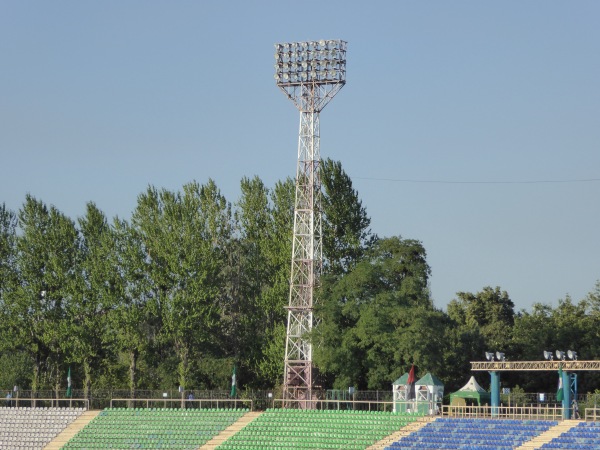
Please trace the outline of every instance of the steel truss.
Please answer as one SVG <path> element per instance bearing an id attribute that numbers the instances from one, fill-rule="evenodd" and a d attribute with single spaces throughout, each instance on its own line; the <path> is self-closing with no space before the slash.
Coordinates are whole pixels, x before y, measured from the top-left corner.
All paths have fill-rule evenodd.
<path id="1" fill-rule="evenodd" d="M 323 265 L 320 160 L 320 113 L 345 84 L 346 42 L 341 40 L 321 40 L 275 44 L 275 78 L 278 86 L 300 111 L 300 122 L 296 178 L 292 253 L 284 367 L 283 399 L 287 407 L 313 408 L 312 398 L 313 378 L 312 347 L 308 337 L 314 322 L 313 310 L 314 294 Z"/>
<path id="2" fill-rule="evenodd" d="M 471 362 L 471 371 L 488 371 L 492 372 L 505 371 L 558 371 L 560 367 L 564 372 L 581 371 L 600 371 L 600 360 L 596 361 L 587 361 L 558 360 L 554 361 L 497 361 L 491 362 L 487 361 L 477 362 Z"/>
<path id="3" fill-rule="evenodd" d="M 322 85 L 315 83 L 297 85 L 282 87 L 282 89 L 300 111 L 300 121 L 295 196 L 293 241 L 288 312 L 284 369 L 284 399 L 294 401 L 311 400 L 313 381 L 312 347 L 307 335 L 312 330 L 314 322 L 313 312 L 314 294 L 323 265 L 322 240 L 321 184 L 320 173 L 320 112 L 344 84 Z M 309 407 L 312 403 L 307 403 L 300 406 Z"/>

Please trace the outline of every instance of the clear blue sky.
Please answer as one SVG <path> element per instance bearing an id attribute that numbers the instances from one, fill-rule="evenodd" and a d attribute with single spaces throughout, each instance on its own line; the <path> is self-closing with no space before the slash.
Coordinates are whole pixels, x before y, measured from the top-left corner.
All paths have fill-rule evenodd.
<path id="1" fill-rule="evenodd" d="M 149 184 L 176 190 L 189 181 L 213 178 L 231 203 L 237 200 L 241 177 L 258 175 L 269 185 L 295 173 L 299 114 L 274 84 L 274 42 L 326 39 L 348 40 L 347 84 L 321 115 L 321 155 L 342 161 L 372 218 L 372 230 L 382 236 L 398 235 L 423 241 L 432 270 L 431 287 L 435 304 L 443 309 L 458 291 L 476 292 L 488 285 L 506 290 L 518 308 L 529 308 L 535 301 L 553 304 L 569 293 L 577 302 L 593 289 L 600 275 L 600 1 L 302 1 L 0 1 L 0 202 L 17 211 L 28 192 L 74 218 L 83 214 L 86 202 L 93 201 L 110 217 L 129 218 L 138 196 Z"/>

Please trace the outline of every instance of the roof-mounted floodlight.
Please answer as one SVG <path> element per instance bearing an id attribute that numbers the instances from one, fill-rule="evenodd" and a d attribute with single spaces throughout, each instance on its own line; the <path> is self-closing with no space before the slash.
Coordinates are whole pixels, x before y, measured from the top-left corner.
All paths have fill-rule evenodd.
<path id="1" fill-rule="evenodd" d="M 494 353 L 492 352 L 485 352 L 486 359 L 489 361 L 493 361 L 494 359 Z"/>
<path id="2" fill-rule="evenodd" d="M 496 357 L 498 361 L 505 361 L 505 354 L 501 352 L 496 352 Z"/>
<path id="3" fill-rule="evenodd" d="M 543 353 L 544 355 L 544 359 L 552 361 L 553 359 L 553 353 L 549 351 L 544 351 Z"/>
<path id="4" fill-rule="evenodd" d="M 569 350 L 568 349 L 567 355 L 569 359 L 573 360 L 577 360 L 577 353 L 575 351 Z"/>
<path id="5" fill-rule="evenodd" d="M 565 356 L 566 356 L 565 352 L 558 350 L 557 349 L 555 353 L 557 358 L 557 359 L 563 361 L 565 360 Z"/>

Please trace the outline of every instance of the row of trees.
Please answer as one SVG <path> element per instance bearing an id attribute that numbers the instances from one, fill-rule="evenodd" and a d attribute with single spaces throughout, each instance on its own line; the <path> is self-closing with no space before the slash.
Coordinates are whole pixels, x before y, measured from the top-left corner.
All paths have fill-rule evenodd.
<path id="1" fill-rule="evenodd" d="M 30 195 L 17 213 L 0 206 L 0 387 L 16 385 L 34 390 L 64 388 L 67 369 L 71 366 L 74 383 L 88 393 L 91 388 L 159 389 L 181 385 L 189 389 L 226 388 L 235 363 L 241 386 L 251 388 L 272 388 L 282 382 L 286 310 L 288 299 L 294 193 L 294 180 L 287 179 L 269 188 L 257 177 L 242 180 L 240 198 L 232 204 L 222 195 L 214 182 L 185 184 L 180 192 L 150 187 L 140 195 L 130 220 L 108 218 L 91 202 L 84 215 L 75 221 Z M 328 160 L 322 163 L 324 271 L 316 309 L 319 322 L 312 335 L 315 361 L 320 373 L 319 382 L 326 388 L 390 389 L 390 383 L 414 363 L 421 372 L 430 371 L 446 382 L 448 391 L 461 386 L 469 376 L 469 361 L 480 360 L 486 350 L 502 350 L 513 359 L 538 359 L 544 349 L 576 349 L 582 358 L 594 359 L 600 352 L 600 285 L 578 304 L 566 297 L 556 308 L 540 304 L 527 311 L 516 312 L 507 293 L 487 286 L 477 293 L 458 293 L 445 312 L 434 306 L 427 286 L 430 274 L 425 248 L 419 241 L 397 237 L 381 238 L 369 231 L 370 220 L 341 163 Z M 531 391 L 547 391 L 555 386 L 556 375 L 543 376 L 509 375 L 504 382 L 517 383 Z M 598 378 L 588 374 L 579 382 L 583 389 L 595 389 Z"/>

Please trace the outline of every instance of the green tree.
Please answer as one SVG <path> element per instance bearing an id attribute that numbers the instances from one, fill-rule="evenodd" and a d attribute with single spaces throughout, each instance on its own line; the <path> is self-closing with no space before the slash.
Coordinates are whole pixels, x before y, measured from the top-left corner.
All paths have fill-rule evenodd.
<path id="1" fill-rule="evenodd" d="M 290 179 L 276 184 L 274 190 L 267 189 L 261 180 L 256 177 L 252 179 L 243 179 L 241 185 L 241 196 L 236 205 L 235 221 L 237 238 L 234 242 L 236 264 L 230 264 L 233 276 L 228 285 L 237 287 L 231 296 L 231 319 L 235 325 L 235 330 L 231 332 L 233 353 L 240 364 L 241 376 L 257 387 L 271 386 L 281 381 L 285 338 L 285 307 L 288 303 L 294 198 L 294 183 Z"/>
<path id="2" fill-rule="evenodd" d="M 501 291 L 499 287 L 494 288 L 486 287 L 476 294 L 464 292 L 457 293 L 457 298 L 450 302 L 447 309 L 449 316 L 461 326 L 471 329 L 478 329 L 483 337 L 488 348 L 497 351 L 504 351 L 509 347 L 511 340 L 511 334 L 514 323 L 514 303 L 510 299 L 506 291 Z"/>
<path id="3" fill-rule="evenodd" d="M 183 194 L 164 190 L 158 191 L 151 187 L 138 198 L 138 204 L 132 216 L 132 221 L 147 256 L 144 261 L 144 267 L 148 275 L 149 294 L 161 319 L 160 335 L 163 341 L 172 344 L 179 361 L 177 369 L 180 386 L 188 386 L 190 381 L 190 363 L 193 356 L 199 356 L 204 346 L 212 343 L 214 339 L 213 333 L 218 320 L 222 283 L 221 271 L 225 263 L 225 248 L 230 237 L 231 217 L 230 207 L 213 182 L 201 186 L 195 182 L 184 186 Z"/>
<path id="4" fill-rule="evenodd" d="M 353 270 L 342 276 L 324 276 L 320 296 L 321 302 L 317 309 L 321 321 L 314 331 L 314 361 L 324 375 L 338 388 L 353 385 L 363 389 L 374 389 L 383 388 L 398 375 L 401 368 L 414 364 L 435 369 L 435 352 L 442 343 L 444 315 L 433 308 L 427 285 L 430 269 L 426 262 L 425 250 L 420 242 L 393 237 L 378 240 Z"/>
<path id="5" fill-rule="evenodd" d="M 103 344 L 107 313 L 116 306 L 118 299 L 118 278 L 114 266 L 115 260 L 114 253 L 115 238 L 104 214 L 91 201 L 86 208 L 86 215 L 78 220 L 81 233 L 81 243 L 79 251 L 76 290 L 70 301 L 66 305 L 66 320 L 62 322 L 64 328 L 60 330 L 64 337 L 61 347 L 68 364 L 74 363 L 82 368 L 84 396 L 88 397 L 92 382 L 92 370 L 99 368 L 101 358 L 107 357 Z"/>
<path id="6" fill-rule="evenodd" d="M 17 217 L 15 213 L 7 208 L 4 202 L 0 207 L 0 307 L 4 299 L 9 293 L 15 289 L 17 281 L 17 274 L 15 270 L 16 244 L 16 237 Z"/>
<path id="7" fill-rule="evenodd" d="M 65 336 L 61 335 L 66 305 L 72 300 L 75 290 L 79 236 L 73 222 L 53 207 L 48 208 L 44 203 L 28 195 L 19 215 L 20 234 L 17 239 L 15 265 L 19 278 L 19 283 L 13 295 L 6 299 L 5 304 L 7 315 L 10 319 L 6 326 L 6 331 L 20 351 L 26 353 L 32 362 L 33 372 L 31 378 L 31 387 L 34 392 L 40 387 L 42 368 L 47 378 L 45 382 L 58 390 L 62 379 L 61 366 L 64 359 L 61 350 L 61 343 Z"/>
<path id="8" fill-rule="evenodd" d="M 350 271 L 362 257 L 367 249 L 374 243 L 375 237 L 369 229 L 370 220 L 356 190 L 354 190 L 351 179 L 343 169 L 340 162 L 327 159 L 321 163 L 321 177 L 323 189 L 322 206 L 324 217 L 322 226 L 323 237 L 324 269 L 325 273 L 341 274 Z"/>
<path id="9" fill-rule="evenodd" d="M 149 293 L 149 286 L 148 276 L 145 265 L 147 257 L 140 238 L 136 231 L 127 221 L 116 218 L 113 223 L 114 241 L 114 252 L 110 254 L 110 261 L 114 269 L 113 276 L 116 300 L 114 308 L 107 312 L 107 327 L 103 337 L 103 346 L 119 357 L 122 356 L 127 362 L 127 384 L 130 390 L 130 395 L 133 399 L 139 384 L 139 373 L 138 368 L 142 359 L 146 358 L 150 344 L 155 340 L 156 332 L 156 310 L 150 304 L 152 300 Z"/>

